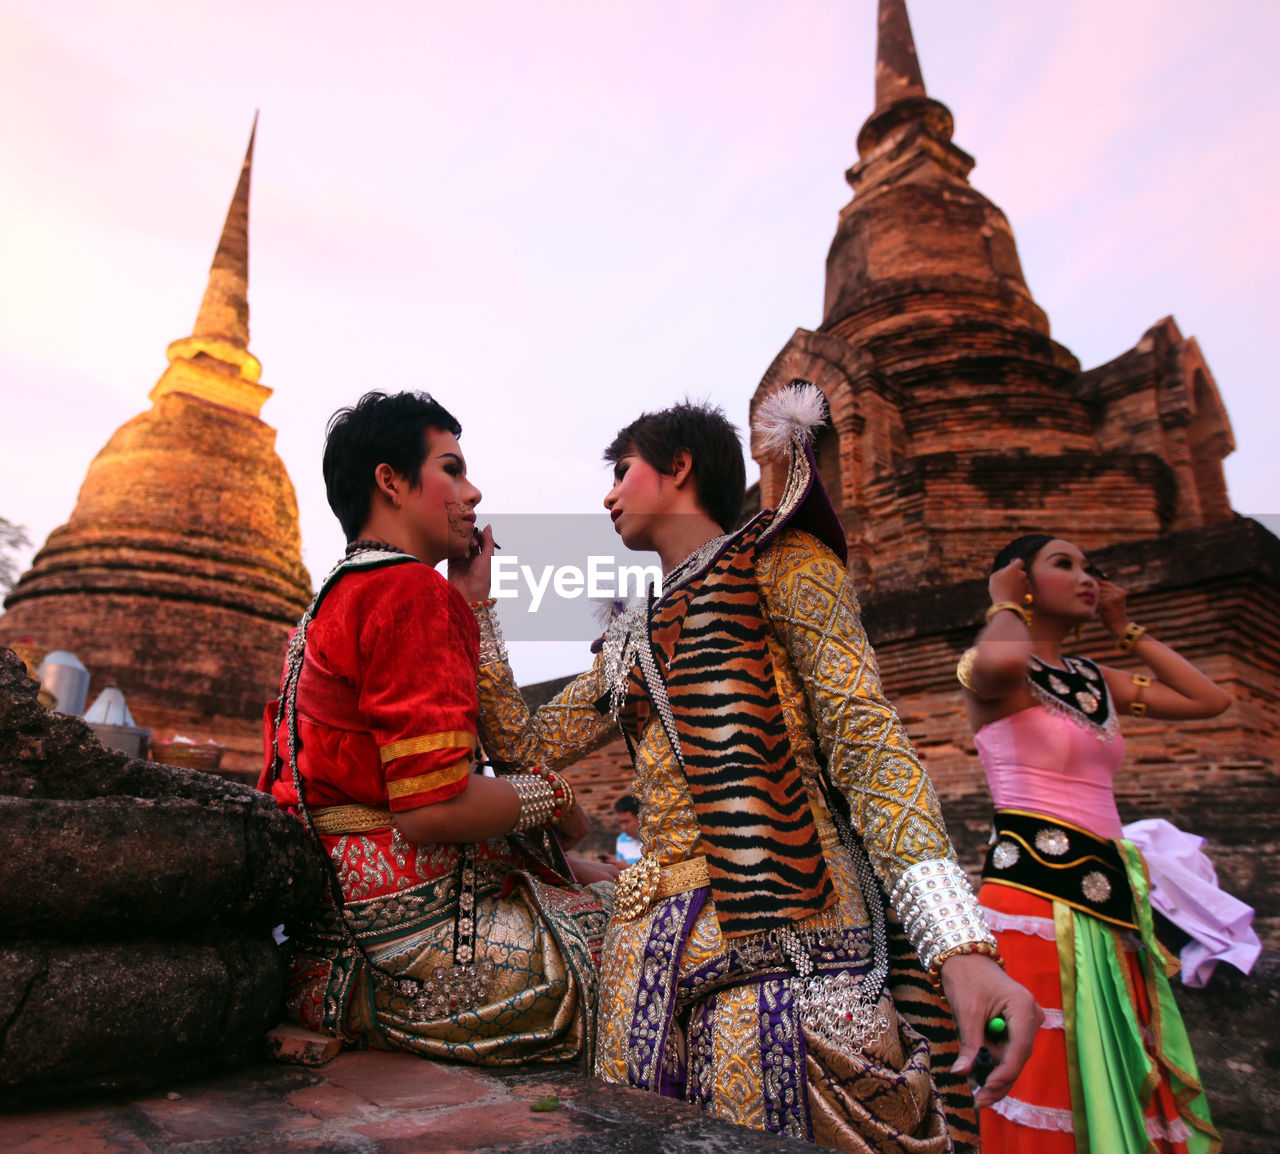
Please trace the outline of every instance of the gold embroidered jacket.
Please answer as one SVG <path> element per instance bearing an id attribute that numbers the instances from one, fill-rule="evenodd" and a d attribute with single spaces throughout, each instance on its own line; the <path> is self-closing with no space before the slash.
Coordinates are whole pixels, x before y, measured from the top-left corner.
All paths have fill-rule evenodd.
<path id="1" fill-rule="evenodd" d="M 758 554 L 756 573 L 767 621 L 768 642 L 792 753 L 806 783 L 820 838 L 840 898 L 837 905 L 802 926 L 868 926 L 868 916 L 848 853 L 840 843 L 819 788 L 815 741 L 826 759 L 831 780 L 847 796 L 854 820 L 886 894 L 915 863 L 953 857 L 933 789 L 892 707 L 885 700 L 851 580 L 836 556 L 806 532 L 788 528 Z M 497 645 L 485 643 L 483 617 L 478 728 L 486 750 L 500 760 L 560 769 L 619 735 L 618 724 L 595 705 L 610 691 L 604 656 L 531 717 Z M 645 856 L 666 867 L 701 854 L 699 825 L 680 767 L 655 711 L 635 746 L 635 792 Z M 640 996 L 645 949 L 658 906 L 634 920 L 613 919 L 606 939 L 601 976 L 596 1073 L 607 1081 L 635 1084 L 631 1024 Z M 718 1011 L 716 1112 L 744 1125 L 763 1126 L 763 1071 L 757 1059 L 731 1060 L 740 1042 L 745 1056 L 757 1026 L 753 987 L 725 995 Z M 691 974 L 727 949 L 710 899 L 699 914 L 680 955 L 679 978 Z"/>
<path id="2" fill-rule="evenodd" d="M 821 825 L 829 825 L 816 781 L 815 737 L 826 758 L 831 779 L 845 793 L 869 855 L 887 894 L 907 868 L 917 862 L 953 856 L 934 792 L 895 712 L 885 699 L 851 579 L 834 554 L 806 532 L 789 528 L 761 551 L 756 572 L 766 610 L 771 655 L 791 747 L 810 790 L 811 802 Z M 562 768 L 619 735 L 617 723 L 594 704 L 608 693 L 603 653 L 591 668 L 530 717 L 505 661 L 483 662 L 479 676 L 479 731 L 486 750 L 498 760 Z M 666 866 L 700 853 L 699 833 L 689 797 L 667 738 L 655 714 L 637 745 L 635 794 L 640 807 L 640 836 L 647 854 Z"/>

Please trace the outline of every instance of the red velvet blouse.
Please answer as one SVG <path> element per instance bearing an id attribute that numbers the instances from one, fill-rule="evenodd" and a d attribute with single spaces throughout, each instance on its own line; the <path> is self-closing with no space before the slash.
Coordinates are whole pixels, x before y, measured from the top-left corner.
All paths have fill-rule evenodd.
<path id="1" fill-rule="evenodd" d="M 470 608 L 447 580 L 424 562 L 403 562 L 344 574 L 324 598 L 308 630 L 305 660 L 297 695 L 299 764 L 309 808 L 357 804 L 401 812 L 462 794 L 474 765 L 477 713 L 478 629 Z M 267 765 L 259 785 L 289 810 L 298 802 L 289 772 L 287 738 L 282 724 L 278 747 L 284 768 L 280 780 L 270 783 L 271 708 L 267 720 Z"/>

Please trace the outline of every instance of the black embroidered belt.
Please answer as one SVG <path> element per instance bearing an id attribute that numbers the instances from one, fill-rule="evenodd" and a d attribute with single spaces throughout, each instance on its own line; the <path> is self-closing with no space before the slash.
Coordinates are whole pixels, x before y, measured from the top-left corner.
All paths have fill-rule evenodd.
<path id="1" fill-rule="evenodd" d="M 982 874 L 984 881 L 1011 886 L 1051 900 L 1059 901 L 1116 925 L 1136 930 L 1133 908 L 1133 897 L 1123 857 L 1114 842 L 1048 816 L 1019 810 L 996 810 L 994 820 L 996 838 L 987 855 Z"/>

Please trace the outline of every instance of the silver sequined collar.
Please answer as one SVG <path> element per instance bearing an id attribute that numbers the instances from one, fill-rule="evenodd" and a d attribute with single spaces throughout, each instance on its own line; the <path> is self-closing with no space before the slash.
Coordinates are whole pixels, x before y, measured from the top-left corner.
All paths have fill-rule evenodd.
<path id="1" fill-rule="evenodd" d="M 1112 741 L 1120 729 L 1103 674 L 1093 663 L 1081 658 L 1063 656 L 1063 668 L 1053 666 L 1032 654 L 1027 683 L 1033 695 L 1041 704 L 1093 733 L 1106 743 Z"/>
<path id="2" fill-rule="evenodd" d="M 642 642 L 648 635 L 650 604 L 647 599 L 635 598 L 613 616 L 605 632 L 602 649 L 603 669 L 609 693 L 611 714 L 615 720 L 625 700 L 630 673 L 639 660 Z M 711 539 L 696 549 L 664 576 L 662 596 L 651 604 L 654 611 L 676 591 L 702 575 L 719 556 L 729 539 L 737 534 L 724 534 Z"/>

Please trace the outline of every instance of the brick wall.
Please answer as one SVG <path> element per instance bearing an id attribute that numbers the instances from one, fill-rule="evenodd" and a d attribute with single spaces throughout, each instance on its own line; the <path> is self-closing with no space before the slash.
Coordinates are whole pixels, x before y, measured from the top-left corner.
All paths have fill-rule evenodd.
<path id="1" fill-rule="evenodd" d="M 1241 520 L 1192 537 L 1202 547 L 1192 550 L 1183 536 L 1098 551 L 1095 558 L 1129 590 L 1131 615 L 1220 683 L 1236 700 L 1221 717 L 1189 723 L 1122 718 L 1127 759 L 1115 785 L 1123 820 L 1160 816 L 1209 840 L 1208 850 L 1226 887 L 1258 909 L 1258 930 L 1270 947 L 1280 947 L 1280 756 L 1280 542 L 1255 523 Z M 886 692 L 932 778 L 961 859 L 976 875 L 990 828 L 991 801 L 954 676 L 955 663 L 977 633 L 986 599 L 984 579 L 865 601 L 862 614 L 873 643 Z M 611 805 L 631 788 L 633 773 L 621 738 L 575 763 L 571 778 L 605 840 L 617 832 Z M 1139 668 L 1132 658 L 1121 655 L 1101 627 L 1094 624 L 1071 650 L 1117 668 Z M 525 691 L 533 708 L 564 686 L 564 679 Z"/>

